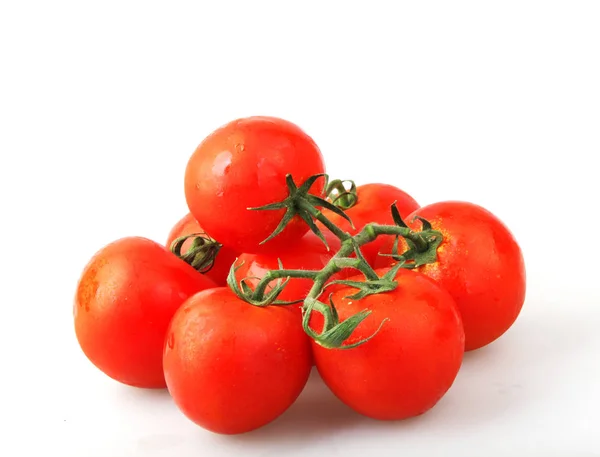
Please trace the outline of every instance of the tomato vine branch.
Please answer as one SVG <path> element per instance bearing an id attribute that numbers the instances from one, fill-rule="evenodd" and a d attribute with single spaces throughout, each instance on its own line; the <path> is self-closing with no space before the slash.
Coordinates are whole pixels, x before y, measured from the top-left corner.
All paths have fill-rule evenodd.
<path id="1" fill-rule="evenodd" d="M 412 268 L 435 261 L 437 257 L 437 249 L 443 239 L 442 233 L 432 229 L 428 221 L 421 219 L 422 230 L 416 231 L 409 228 L 401 218 L 395 203 L 390 206 L 395 225 L 368 224 L 357 234 L 353 236 L 339 228 L 320 211 L 317 207 L 325 207 L 344 217 L 351 222 L 349 217 L 342 210 L 331 203 L 308 193 L 311 186 L 320 175 L 312 176 L 298 189 L 289 174 L 286 178 L 291 195 L 283 202 L 271 204 L 257 209 L 269 210 L 286 208 L 286 213 L 276 230 L 268 239 L 279 234 L 296 213 L 309 224 L 310 229 L 325 242 L 324 237 L 313 220 L 317 220 L 342 241 L 340 249 L 321 270 L 285 270 L 281 264 L 279 269 L 268 271 L 252 290 L 247 283 L 247 278 L 237 281 L 235 274 L 238 267 L 232 266 L 228 279 L 229 286 L 240 298 L 255 306 L 286 305 L 303 302 L 302 307 L 304 331 L 319 344 L 324 347 L 346 349 L 358 346 L 370 340 L 381 328 L 383 321 L 376 332 L 368 337 L 350 344 L 344 344 L 359 324 L 372 313 L 368 310 L 364 310 L 340 322 L 334 303 L 330 300 L 328 305 L 318 300 L 327 285 L 334 284 L 343 284 L 359 290 L 350 297 L 357 299 L 370 295 L 394 290 L 397 284 L 394 278 L 400 268 Z M 391 235 L 397 238 L 391 255 L 399 262 L 380 278 L 362 254 L 360 247 L 383 235 Z M 294 302 L 277 300 L 291 278 L 307 278 L 313 280 L 313 285 L 305 298 Z M 365 281 L 334 280 L 328 283 L 333 276 L 345 268 L 351 268 L 360 271 L 365 277 Z M 313 310 L 323 315 L 324 325 L 321 332 L 314 331 L 310 326 L 310 318 Z M 397 251 L 399 237 L 404 237 L 409 249 L 401 255 Z M 269 284 L 275 280 L 277 284 L 267 291 Z"/>

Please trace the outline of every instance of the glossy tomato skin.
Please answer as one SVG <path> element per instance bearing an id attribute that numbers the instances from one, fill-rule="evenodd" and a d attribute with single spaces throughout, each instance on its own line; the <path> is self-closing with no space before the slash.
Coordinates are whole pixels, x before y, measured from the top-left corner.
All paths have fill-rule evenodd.
<path id="1" fill-rule="evenodd" d="M 434 263 L 418 267 L 419 271 L 434 279 L 453 296 L 460 310 L 466 334 L 466 350 L 478 349 L 496 340 L 510 328 L 520 313 L 525 299 L 526 287 L 526 275 L 523 256 L 519 245 L 510 231 L 497 217 L 487 210 L 472 203 L 456 201 L 448 201 L 432 204 L 421 208 L 408 217 L 409 225 L 416 229 L 420 228 L 420 223 L 410 222 L 416 214 L 431 222 L 433 228 L 443 233 L 444 240 L 438 249 L 438 260 Z M 391 266 L 394 262 L 391 257 L 380 256 L 375 266 Z M 391 252 L 391 242 L 382 249 L 386 252 Z"/>
<path id="2" fill-rule="evenodd" d="M 239 255 L 239 253 L 230 247 L 223 245 L 219 251 L 211 269 L 204 274 L 215 282 L 218 286 L 225 286 L 227 277 L 231 267 L 234 262 Z M 180 237 L 197 233 L 205 233 L 191 213 L 188 213 L 174 225 L 170 232 L 165 246 L 169 248 L 175 239 Z M 183 245 L 182 249 L 182 253 L 187 252 L 194 239 L 187 239 Z"/>
<path id="3" fill-rule="evenodd" d="M 189 209 L 199 223 L 213 238 L 239 252 L 257 252 L 266 247 L 285 246 L 301 237 L 309 228 L 297 215 L 284 231 L 267 243 L 258 245 L 276 229 L 286 210 L 270 210 L 252 211 L 247 208 L 283 201 L 289 194 L 285 180 L 289 172 L 298 186 L 312 175 L 324 173 L 325 169 L 321 152 L 313 140 L 295 124 L 278 118 L 254 116 L 235 120 L 217 129 L 201 142 L 187 164 L 185 175 L 185 194 Z M 319 178 L 310 192 L 321 194 L 325 179 Z"/>
<path id="4" fill-rule="evenodd" d="M 311 367 L 310 343 L 301 327 L 296 324 L 297 314 L 289 308 L 274 306 L 260 308 L 241 301 L 227 288 L 218 288 L 199 293 L 188 299 L 173 318 L 166 341 L 164 355 L 164 368 L 168 389 L 178 407 L 191 420 L 205 429 L 222 434 L 240 434 L 259 428 L 276 419 L 296 400 L 306 384 Z"/>
<path id="5" fill-rule="evenodd" d="M 253 289 L 262 277 L 271 270 L 279 269 L 278 259 L 282 261 L 283 269 L 321 270 L 340 249 L 340 240 L 329 232 L 324 234 L 329 246 L 329 251 L 322 241 L 314 233 L 309 232 L 296 242 L 283 249 L 271 250 L 256 254 L 243 253 L 235 264 L 240 266 L 235 275 L 238 281 L 244 278 L 248 278 L 247 282 Z M 292 278 L 279 296 L 279 300 L 291 301 L 302 300 L 306 297 L 314 282 L 310 279 Z"/>
<path id="6" fill-rule="evenodd" d="M 162 355 L 164 340 L 169 322 L 178 307 L 190 296 L 199 291 L 216 286 L 213 281 L 197 272 L 158 243 L 141 237 L 129 237 L 120 239 L 106 246 L 95 254 L 86 266 L 78 283 L 74 306 L 74 320 L 76 335 L 81 348 L 90 361 L 108 376 L 124 384 L 146 388 L 162 388 L 166 387 L 162 367 Z"/>
<path id="7" fill-rule="evenodd" d="M 326 349 L 313 342 L 313 353 L 316 366 L 323 380 L 339 399 L 360 414 L 379 420 L 400 420 L 419 415 L 433 408 L 453 384 L 462 362 L 464 350 L 464 332 L 456 305 L 451 296 L 428 277 L 412 271 L 400 270 L 396 278 L 398 286 L 394 291 L 365 297 L 359 300 L 344 298 L 357 290 L 350 288 L 338 289 L 332 296 L 341 321 L 367 308 L 373 312 L 358 327 L 346 344 L 350 344 L 373 334 L 383 320 L 387 319 L 379 333 L 366 343 L 351 349 Z M 314 312 L 310 326 L 319 331 L 323 321 Z M 352 279 L 361 280 L 361 275 Z"/>
<path id="8" fill-rule="evenodd" d="M 381 183 L 371 183 L 357 186 L 357 204 L 345 211 L 352 221 L 354 228 L 342 217 L 328 210 L 323 211 L 326 217 L 344 230 L 353 235 L 357 234 L 366 224 L 373 222 L 392 226 L 394 222 L 391 213 L 391 205 L 395 202 L 400 214 L 404 218 L 420 207 L 416 200 L 406 192 L 394 186 Z M 369 263 L 373 265 L 381 247 L 389 237 L 381 236 L 375 240 L 361 247 L 361 251 Z"/>

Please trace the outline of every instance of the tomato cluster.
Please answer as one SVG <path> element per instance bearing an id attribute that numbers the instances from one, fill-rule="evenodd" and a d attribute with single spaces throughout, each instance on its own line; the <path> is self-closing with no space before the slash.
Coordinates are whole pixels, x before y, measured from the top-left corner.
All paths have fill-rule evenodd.
<path id="1" fill-rule="evenodd" d="M 285 412 L 302 393 L 313 365 L 334 394 L 358 413 L 380 420 L 399 420 L 428 412 L 453 385 L 466 351 L 478 349 L 498 339 L 517 319 L 525 298 L 525 269 L 521 250 L 508 228 L 493 214 L 472 202 L 445 201 L 421 207 L 407 192 L 388 184 L 374 183 L 361 185 L 329 180 L 321 152 L 313 140 L 295 124 L 273 117 L 250 117 L 229 122 L 206 137 L 190 157 L 185 172 L 184 187 L 189 213 L 174 225 L 164 244 L 140 237 L 122 238 L 100 249 L 86 265 L 77 285 L 73 319 L 78 343 L 89 360 L 105 374 L 122 383 L 141 388 L 167 388 L 178 408 L 191 420 L 207 430 L 224 434 L 244 433 L 266 425 Z"/>

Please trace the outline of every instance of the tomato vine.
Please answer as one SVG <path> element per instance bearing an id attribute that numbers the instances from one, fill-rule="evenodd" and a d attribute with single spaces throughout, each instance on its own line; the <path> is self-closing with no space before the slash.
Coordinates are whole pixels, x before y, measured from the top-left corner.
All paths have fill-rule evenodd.
<path id="1" fill-rule="evenodd" d="M 358 326 L 372 311 L 364 310 L 340 322 L 334 303 L 330 299 L 328 305 L 318 300 L 327 286 L 334 284 L 340 284 L 359 289 L 351 298 L 359 299 L 369 295 L 392 291 L 398 286 L 394 279 L 399 269 L 417 267 L 437 260 L 437 249 L 443 240 L 442 232 L 433 230 L 429 222 L 419 217 L 422 227 L 420 231 L 411 230 L 401 218 L 395 203 L 390 207 L 395 225 L 368 224 L 358 233 L 353 236 L 339 228 L 320 211 L 318 207 L 324 207 L 340 215 L 352 223 L 341 207 L 351 204 L 353 184 L 348 192 L 341 181 L 333 181 L 325 188 L 331 199 L 332 190 L 337 190 L 337 195 L 344 196 L 344 200 L 331 202 L 307 193 L 311 186 L 321 175 L 311 176 L 298 188 L 289 174 L 285 177 L 290 195 L 283 201 L 251 210 L 273 210 L 285 208 L 286 212 L 277 228 L 265 241 L 270 240 L 282 231 L 295 215 L 299 215 L 309 226 L 312 231 L 326 243 L 325 239 L 315 220 L 319 222 L 341 240 L 341 248 L 321 270 L 287 270 L 280 264 L 279 270 L 269 270 L 253 289 L 247 283 L 246 278 L 237 281 L 235 273 L 240 266 L 232 265 L 227 282 L 232 291 L 241 299 L 255 306 L 288 305 L 299 302 L 281 301 L 277 299 L 291 278 L 307 278 L 313 280 L 313 285 L 302 304 L 303 330 L 320 345 L 326 348 L 348 349 L 365 343 L 378 333 L 385 321 L 381 322 L 378 330 L 368 337 L 352 344 L 343 345 Z M 391 235 L 397 237 L 392 255 L 399 262 L 381 277 L 365 259 L 360 248 L 382 235 Z M 357 269 L 365 276 L 365 281 L 335 280 L 328 282 L 331 277 L 345 268 Z M 310 316 L 315 311 L 323 315 L 324 325 L 321 332 L 317 332 L 310 327 Z M 408 249 L 400 255 L 397 250 L 399 237 L 405 238 Z M 267 291 L 268 285 L 274 280 L 277 284 Z M 333 203 L 343 203 L 338 206 Z"/>

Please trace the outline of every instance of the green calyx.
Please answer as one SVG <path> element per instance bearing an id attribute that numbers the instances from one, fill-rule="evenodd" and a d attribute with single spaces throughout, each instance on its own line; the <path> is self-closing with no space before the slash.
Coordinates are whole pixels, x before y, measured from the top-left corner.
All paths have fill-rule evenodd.
<path id="1" fill-rule="evenodd" d="M 358 203 L 357 187 L 353 180 L 341 180 L 337 179 L 330 181 L 325 190 L 328 200 L 334 205 L 343 210 L 349 209 Z M 346 189 L 345 183 L 347 183 L 350 189 Z"/>
<path id="2" fill-rule="evenodd" d="M 289 173 L 286 177 L 286 184 L 290 195 L 283 201 L 254 208 L 247 208 L 250 210 L 276 210 L 285 209 L 286 211 L 281 221 L 271 235 L 259 244 L 264 244 L 282 232 L 287 225 L 296 215 L 301 217 L 307 224 L 312 232 L 314 233 L 327 245 L 325 238 L 318 226 L 315 224 L 314 219 L 318 219 L 320 212 L 317 208 L 320 207 L 326 208 L 343 217 L 351 223 L 350 219 L 341 209 L 324 199 L 309 193 L 310 189 L 317 179 L 324 176 L 327 181 L 327 174 L 322 174 L 314 175 L 309 178 L 298 188 Z"/>
<path id="3" fill-rule="evenodd" d="M 283 202 L 267 205 L 253 210 L 267 210 L 286 209 L 286 213 L 275 231 L 264 242 L 279 234 L 296 214 L 306 221 L 312 231 L 327 244 L 322 233 L 314 221 L 318 221 L 341 240 L 341 248 L 321 270 L 286 270 L 279 261 L 279 269 L 269 271 L 263 278 L 257 279 L 254 289 L 248 283 L 249 278 L 237 280 L 236 273 L 240 266 L 232 265 L 228 279 L 228 285 L 239 298 L 255 306 L 288 305 L 302 302 L 303 326 L 305 332 L 318 344 L 329 349 L 350 349 L 366 343 L 377 334 L 385 323 L 385 318 L 373 334 L 352 343 L 345 344 L 359 325 L 372 313 L 368 310 L 364 310 L 341 321 L 331 297 L 328 305 L 318 300 L 327 287 L 334 284 L 340 284 L 356 289 L 355 293 L 345 298 L 359 300 L 368 296 L 392 291 L 398 286 L 395 277 L 400 268 L 411 269 L 437 260 L 437 249 L 443 240 L 442 233 L 434 230 L 429 222 L 419 217 L 423 229 L 414 232 L 401 218 L 395 203 L 390 206 L 395 225 L 366 224 L 360 232 L 352 236 L 332 223 L 319 209 L 324 207 L 352 222 L 341 208 L 308 192 L 320 175 L 311 176 L 298 188 L 289 174 L 286 180 L 290 195 Z M 363 256 L 360 247 L 382 235 L 391 235 L 396 237 L 392 253 L 379 255 L 389 255 L 399 262 L 380 277 Z M 283 301 L 278 298 L 292 278 L 307 278 L 313 280 L 313 286 L 305 298 L 297 301 Z M 364 276 L 364 281 L 344 280 L 329 281 L 332 276 L 346 268 L 355 269 Z M 313 311 L 322 314 L 324 321 L 323 328 L 319 333 L 309 326 Z M 400 237 L 405 238 L 408 249 L 401 254 L 398 250 Z M 332 188 L 330 183 L 325 189 Z"/>
<path id="4" fill-rule="evenodd" d="M 425 219 L 416 215 L 412 222 L 419 220 L 422 227 L 420 231 L 404 237 L 409 250 L 399 253 L 399 236 L 396 237 L 390 254 L 379 254 L 385 256 L 390 256 L 401 264 L 402 268 L 412 269 L 427 264 L 437 261 L 437 250 L 443 240 L 443 236 L 441 232 L 433 230 L 431 224 Z M 406 224 L 402 219 L 394 203 L 391 208 L 393 218 L 396 226 L 408 228 Z"/>
<path id="5" fill-rule="evenodd" d="M 364 310 L 340 322 L 337 311 L 330 295 L 329 300 L 329 306 L 313 298 L 306 298 L 303 310 L 303 327 L 306 333 L 319 345 L 327 349 L 351 349 L 359 346 L 367 342 L 377 334 L 386 320 L 382 321 L 379 327 L 374 333 L 367 337 L 359 340 L 353 343 L 344 344 L 350 337 L 356 329 L 372 312 L 368 310 Z M 324 319 L 323 329 L 319 333 L 314 331 L 310 326 L 310 319 L 312 311 L 317 311 L 323 315 Z"/>
<path id="6" fill-rule="evenodd" d="M 222 246 L 221 244 L 202 233 L 195 233 L 180 237 L 174 240 L 170 247 L 171 252 L 201 273 L 205 274 L 212 268 L 217 255 Z M 185 242 L 192 237 L 193 239 L 192 244 L 185 253 L 182 253 L 182 249 Z"/>

